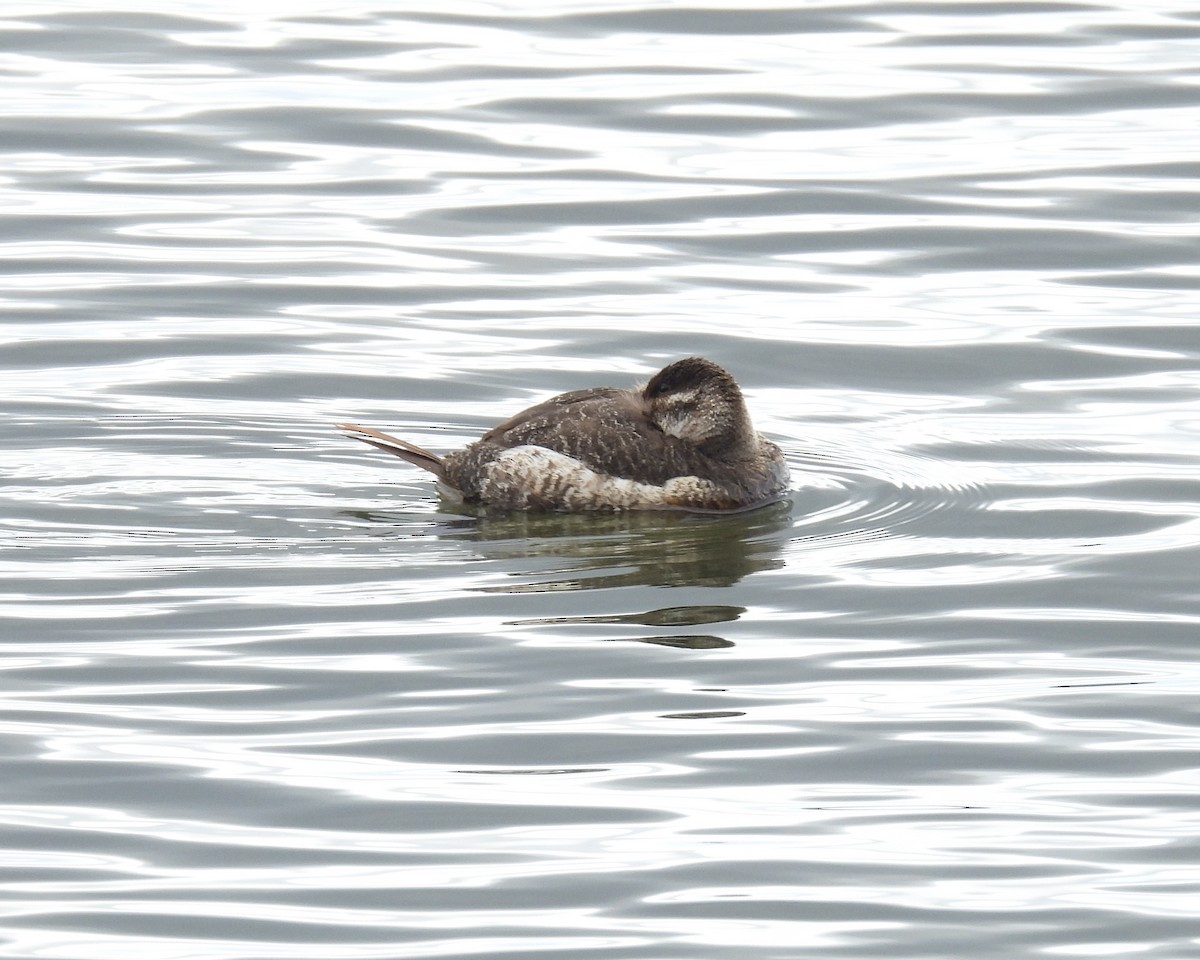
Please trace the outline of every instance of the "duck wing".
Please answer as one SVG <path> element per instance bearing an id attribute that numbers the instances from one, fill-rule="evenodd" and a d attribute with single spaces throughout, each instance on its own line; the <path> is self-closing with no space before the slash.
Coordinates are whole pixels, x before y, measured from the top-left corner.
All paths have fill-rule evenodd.
<path id="1" fill-rule="evenodd" d="M 693 447 L 665 433 L 649 419 L 640 394 L 617 388 L 595 388 L 563 394 L 524 410 L 495 427 L 461 454 L 450 455 L 452 460 L 461 456 L 480 464 L 493 458 L 504 450 L 523 445 L 539 446 L 577 459 L 593 470 L 611 476 L 660 485 L 673 477 L 695 472 L 697 453 Z"/>

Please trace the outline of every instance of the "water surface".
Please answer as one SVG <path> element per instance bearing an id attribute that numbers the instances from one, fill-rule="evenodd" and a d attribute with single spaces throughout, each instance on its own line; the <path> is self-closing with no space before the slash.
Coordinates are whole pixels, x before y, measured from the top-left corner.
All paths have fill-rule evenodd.
<path id="1" fill-rule="evenodd" d="M 0 22 L 0 193 L 3 650 L 0 954 L 22 960 L 501 957 L 624 960 L 1108 957 L 1183 960 L 1200 954 L 1197 771 L 1200 520 L 1195 126 L 1200 15 L 1187 3 L 842 3 L 721 7 L 646 3 L 244 4 L 205 2 L 100 6 L 85 2 L 14 5 Z M 795 477 L 789 502 L 741 516 L 476 517 L 439 502 L 427 475 L 337 436 L 333 422 L 369 423 L 441 452 L 527 404 L 582 385 L 628 385 L 689 353 L 717 359 L 742 382 L 758 427 L 784 446 Z"/>

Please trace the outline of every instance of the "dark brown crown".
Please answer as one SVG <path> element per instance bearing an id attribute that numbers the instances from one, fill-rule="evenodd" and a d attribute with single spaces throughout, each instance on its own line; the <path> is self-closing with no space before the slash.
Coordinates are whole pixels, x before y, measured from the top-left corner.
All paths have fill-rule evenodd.
<path id="1" fill-rule="evenodd" d="M 705 387 L 710 388 L 719 387 L 722 393 L 728 393 L 731 387 L 732 392 L 740 398 L 740 392 L 732 376 L 718 365 L 706 359 L 698 357 L 689 357 L 670 364 L 655 375 L 647 384 L 643 391 L 644 397 L 651 400 L 676 392 Z"/>

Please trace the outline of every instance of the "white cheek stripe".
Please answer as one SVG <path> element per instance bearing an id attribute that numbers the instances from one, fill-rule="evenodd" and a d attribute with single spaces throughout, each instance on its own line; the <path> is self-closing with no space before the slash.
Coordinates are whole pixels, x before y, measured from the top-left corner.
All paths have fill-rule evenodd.
<path id="1" fill-rule="evenodd" d="M 680 414 L 672 412 L 658 417 L 656 421 L 664 433 L 679 439 L 698 442 L 704 439 L 704 433 L 700 422 L 695 415 Z"/>

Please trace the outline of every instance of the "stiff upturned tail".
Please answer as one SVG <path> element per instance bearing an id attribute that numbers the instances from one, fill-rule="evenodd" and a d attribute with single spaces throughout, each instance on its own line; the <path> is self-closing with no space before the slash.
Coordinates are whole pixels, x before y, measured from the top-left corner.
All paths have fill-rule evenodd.
<path id="1" fill-rule="evenodd" d="M 445 481 L 445 470 L 443 458 L 411 443 L 372 429 L 350 424 L 337 424 L 338 429 L 345 431 L 354 438 L 399 457 L 434 474 L 440 480 Z"/>

